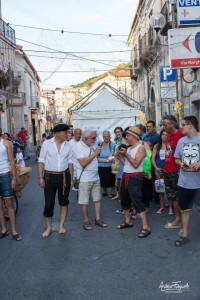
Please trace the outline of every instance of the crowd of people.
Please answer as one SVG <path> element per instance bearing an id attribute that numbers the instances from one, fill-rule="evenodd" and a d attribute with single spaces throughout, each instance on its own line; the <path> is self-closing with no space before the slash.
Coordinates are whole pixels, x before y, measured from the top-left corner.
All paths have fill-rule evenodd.
<path id="1" fill-rule="evenodd" d="M 46 238 L 52 233 L 52 218 L 54 213 L 55 199 L 57 192 L 60 209 L 60 221 L 59 234 L 66 234 L 65 223 L 68 211 L 69 197 L 70 188 L 76 192 L 83 219 L 83 229 L 92 231 L 93 225 L 89 217 L 88 206 L 90 198 L 94 201 L 94 224 L 103 228 L 109 225 L 101 218 L 101 197 L 107 197 L 119 201 L 120 207 L 116 212 L 124 215 L 124 221 L 116 227 L 119 230 L 133 227 L 132 219 L 139 218 L 141 222 L 141 229 L 137 236 L 142 239 L 150 235 L 151 231 L 148 213 L 152 205 L 159 204 L 159 209 L 155 212 L 162 215 L 168 207 L 168 215 L 174 215 L 174 220 L 164 225 L 166 229 L 180 228 L 179 236 L 173 245 L 179 247 L 189 242 L 189 224 L 192 207 L 194 203 L 200 209 L 200 135 L 198 131 L 198 122 L 195 116 L 184 117 L 180 125 L 173 115 L 167 115 L 162 118 L 162 127 L 160 133 L 156 133 L 156 125 L 153 120 L 149 120 L 146 125 L 139 124 L 125 128 L 118 127 L 114 128 L 115 139 L 111 141 L 111 133 L 107 130 L 103 132 L 101 141 L 97 136 L 97 132 L 92 130 L 84 130 L 63 124 L 56 125 L 50 138 L 43 134 L 42 143 L 38 160 L 38 178 L 39 186 L 44 189 L 45 204 L 43 213 L 46 223 L 46 228 L 42 235 Z M 7 229 L 2 225 L 2 237 L 6 236 Z M 20 152 L 15 154 L 16 158 L 20 156 Z M 13 230 L 13 235 L 17 234 Z"/>

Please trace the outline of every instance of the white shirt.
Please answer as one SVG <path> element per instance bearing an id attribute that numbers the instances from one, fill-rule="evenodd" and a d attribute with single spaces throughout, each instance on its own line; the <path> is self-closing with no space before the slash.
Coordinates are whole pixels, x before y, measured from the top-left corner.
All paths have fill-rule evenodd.
<path id="1" fill-rule="evenodd" d="M 75 139 L 71 139 L 68 143 L 72 146 L 73 157 L 74 173 L 74 179 L 77 178 L 77 167 L 78 161 L 76 157 L 76 147 L 79 142 L 80 144 L 80 141 L 76 141 Z"/>
<path id="2" fill-rule="evenodd" d="M 99 180 L 98 169 L 98 161 L 96 156 L 85 168 L 81 176 L 80 181 L 81 182 L 86 182 L 95 181 Z M 76 146 L 76 156 L 77 160 L 81 158 L 87 158 L 94 152 L 93 147 L 91 147 L 87 146 L 84 142 L 80 141 Z M 78 160 L 76 171 L 77 169 L 77 178 L 79 179 L 81 173 L 83 169 L 83 168 L 79 162 Z"/>
<path id="3" fill-rule="evenodd" d="M 16 154 L 17 165 L 19 165 L 21 167 L 25 167 L 25 161 L 24 161 L 22 152 Z"/>
<path id="4" fill-rule="evenodd" d="M 145 159 L 142 161 L 140 165 L 136 168 L 134 168 L 130 162 L 129 162 L 127 158 L 125 158 L 124 171 L 124 173 L 132 173 L 143 172 L 144 161 Z M 143 147 L 140 143 L 138 146 L 134 147 L 135 148 L 130 147 L 127 149 L 127 153 L 133 158 L 135 159 L 135 157 L 138 151 L 141 146 Z"/>
<path id="5" fill-rule="evenodd" d="M 8 154 L 6 146 L 4 144 L 4 140 L 2 139 L 0 139 L 0 174 L 6 173 L 10 171 L 9 166 Z"/>
<path id="6" fill-rule="evenodd" d="M 43 168 L 47 171 L 61 172 L 65 171 L 68 167 L 68 163 L 73 163 L 72 152 L 72 146 L 68 143 L 70 142 L 64 141 L 62 144 L 59 153 L 55 140 L 55 138 L 53 138 L 43 142 L 38 161 L 42 163 L 46 166 Z"/>

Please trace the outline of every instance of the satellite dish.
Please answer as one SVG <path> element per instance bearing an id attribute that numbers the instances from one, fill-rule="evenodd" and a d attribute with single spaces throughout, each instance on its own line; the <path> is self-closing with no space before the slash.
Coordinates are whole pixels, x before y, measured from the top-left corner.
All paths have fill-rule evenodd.
<path id="1" fill-rule="evenodd" d="M 0 95 L 0 104 L 2 104 L 6 103 L 6 97 L 2 95 Z"/>

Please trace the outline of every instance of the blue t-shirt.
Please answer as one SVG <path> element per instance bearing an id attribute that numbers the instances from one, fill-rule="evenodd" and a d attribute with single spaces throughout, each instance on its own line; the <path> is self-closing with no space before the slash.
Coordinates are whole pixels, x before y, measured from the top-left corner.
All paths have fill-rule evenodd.
<path id="1" fill-rule="evenodd" d="M 191 138 L 190 138 L 186 136 L 180 139 L 178 142 L 174 155 L 175 158 L 178 158 L 188 166 L 196 162 L 200 162 L 200 133 L 197 137 Z M 178 186 L 189 189 L 200 189 L 200 171 L 196 171 L 189 168 L 190 167 L 186 167 L 184 168 L 180 168 L 179 180 L 178 181 Z"/>
<path id="2" fill-rule="evenodd" d="M 151 134 L 147 134 L 144 138 L 143 141 L 148 142 L 152 145 L 152 147 L 156 144 L 158 143 L 159 139 L 159 134 L 155 132 L 154 133 L 150 135 Z"/>
<path id="3" fill-rule="evenodd" d="M 113 149 L 114 143 L 112 142 L 110 142 L 110 145 L 105 147 L 105 146 L 102 145 L 102 147 L 100 155 L 99 154 L 98 158 L 108 159 L 108 158 L 110 155 Z M 99 162 L 98 165 L 100 167 L 110 167 L 111 165 L 111 163 Z"/>

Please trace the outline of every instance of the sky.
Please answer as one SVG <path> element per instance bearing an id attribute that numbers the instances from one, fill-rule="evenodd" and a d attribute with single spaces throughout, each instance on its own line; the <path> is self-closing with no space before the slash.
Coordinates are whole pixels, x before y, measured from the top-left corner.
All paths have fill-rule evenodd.
<path id="1" fill-rule="evenodd" d="M 36 0 L 1 0 L 2 12 L 2 19 L 12 27 L 15 31 L 17 44 L 22 46 L 38 73 L 41 79 L 41 87 L 44 89 L 53 89 L 60 87 L 78 84 L 90 78 L 101 74 L 122 63 L 126 63 L 130 61 L 130 51 L 126 44 L 138 2 L 138 0 Z M 37 29 L 29 28 L 26 26 L 41 28 Z"/>

